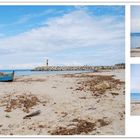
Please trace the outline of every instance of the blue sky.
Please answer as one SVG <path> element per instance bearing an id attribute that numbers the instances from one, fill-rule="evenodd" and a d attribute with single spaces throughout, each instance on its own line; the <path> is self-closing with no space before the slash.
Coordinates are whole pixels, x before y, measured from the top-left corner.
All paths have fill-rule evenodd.
<path id="1" fill-rule="evenodd" d="M 0 6 L 0 60 L 0 69 L 9 69 L 28 68 L 32 68 L 36 66 L 44 65 L 47 58 L 49 59 L 49 64 L 52 65 L 111 65 L 117 63 L 124 62 L 124 17 L 125 13 L 124 6 Z"/>
<path id="2" fill-rule="evenodd" d="M 135 6 L 137 5 L 133 6 L 135 5 L 131 6 L 131 32 L 134 32 L 132 33 L 136 32 L 140 32 L 140 5 L 138 6 L 139 5 Z"/>
<path id="3" fill-rule="evenodd" d="M 131 64 L 131 93 L 140 93 L 140 64 Z"/>

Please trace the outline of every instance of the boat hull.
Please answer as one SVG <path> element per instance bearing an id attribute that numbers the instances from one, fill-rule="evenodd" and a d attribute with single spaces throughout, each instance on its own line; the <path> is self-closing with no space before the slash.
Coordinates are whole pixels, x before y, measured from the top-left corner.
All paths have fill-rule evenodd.
<path id="1" fill-rule="evenodd" d="M 0 75 L 0 82 L 9 82 L 13 81 L 14 77 L 14 71 L 13 73 Z"/>

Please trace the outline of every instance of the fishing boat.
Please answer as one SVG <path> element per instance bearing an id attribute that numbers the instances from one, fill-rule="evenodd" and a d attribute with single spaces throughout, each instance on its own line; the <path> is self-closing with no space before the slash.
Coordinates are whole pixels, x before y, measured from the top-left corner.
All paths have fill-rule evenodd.
<path id="1" fill-rule="evenodd" d="M 14 77 L 14 71 L 11 73 L 0 73 L 0 82 L 9 82 L 13 81 Z"/>

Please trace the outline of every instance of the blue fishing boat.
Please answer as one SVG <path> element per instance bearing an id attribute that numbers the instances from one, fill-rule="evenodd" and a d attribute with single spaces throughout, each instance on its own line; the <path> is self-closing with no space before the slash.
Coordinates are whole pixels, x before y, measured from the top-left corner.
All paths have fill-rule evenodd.
<path id="1" fill-rule="evenodd" d="M 9 82 L 13 81 L 14 77 L 14 71 L 11 73 L 0 73 L 0 82 Z"/>

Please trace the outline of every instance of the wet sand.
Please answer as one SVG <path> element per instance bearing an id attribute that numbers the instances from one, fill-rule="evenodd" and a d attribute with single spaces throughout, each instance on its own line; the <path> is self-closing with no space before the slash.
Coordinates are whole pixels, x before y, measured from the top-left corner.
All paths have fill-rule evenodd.
<path id="1" fill-rule="evenodd" d="M 125 135 L 125 88 L 124 77 L 125 73 L 124 70 L 113 70 L 111 71 L 106 71 L 95 73 L 74 74 L 60 75 L 51 75 L 47 76 L 43 75 L 25 76 L 20 76 L 15 78 L 14 82 L 8 83 L 0 83 L 0 116 L 1 120 L 0 125 L 0 135 Z M 39 111 L 39 113 L 37 114 L 25 117 L 26 115 Z"/>

